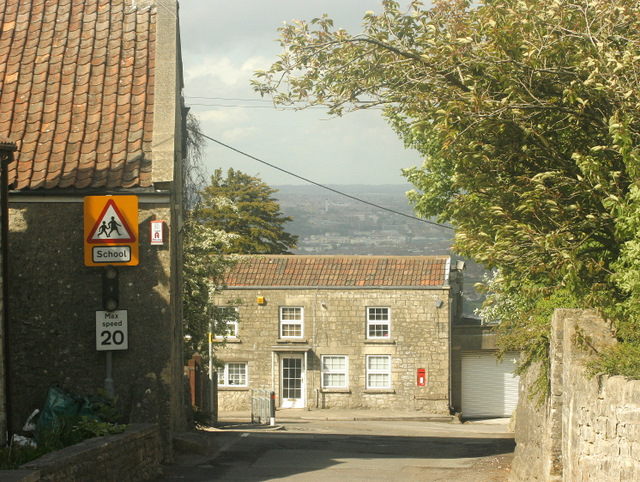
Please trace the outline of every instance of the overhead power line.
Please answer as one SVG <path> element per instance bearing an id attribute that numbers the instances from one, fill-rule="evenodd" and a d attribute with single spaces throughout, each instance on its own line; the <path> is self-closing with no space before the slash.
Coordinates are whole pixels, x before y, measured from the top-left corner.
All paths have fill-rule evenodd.
<path id="1" fill-rule="evenodd" d="M 274 104 L 272 100 L 260 98 L 255 99 L 239 98 L 209 97 L 205 96 L 183 96 L 187 99 L 197 99 L 197 101 L 190 101 L 189 106 L 205 107 L 228 108 L 255 109 L 274 109 Z M 283 111 L 295 111 L 300 109 L 293 106 L 285 106 L 281 105 L 276 108 Z M 374 101 L 361 100 L 356 103 L 361 105 L 377 103 Z M 305 109 L 318 110 L 327 108 L 319 106 L 310 106 Z M 367 109 L 382 110 L 382 106 L 374 106 Z"/>
<path id="2" fill-rule="evenodd" d="M 235 152 L 286 174 L 342 196 L 370 206 L 417 221 L 432 225 L 446 229 L 453 230 L 452 227 L 414 216 L 379 205 L 327 186 L 289 171 L 256 157 L 231 146 L 204 134 L 202 134 L 203 137 L 217 144 Z"/>

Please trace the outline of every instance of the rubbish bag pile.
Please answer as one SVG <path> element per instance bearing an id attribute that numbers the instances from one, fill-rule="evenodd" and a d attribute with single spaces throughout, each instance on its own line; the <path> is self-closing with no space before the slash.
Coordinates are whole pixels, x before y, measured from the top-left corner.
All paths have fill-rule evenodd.
<path id="1" fill-rule="evenodd" d="M 114 422 L 117 417 L 114 405 L 115 401 L 107 401 L 102 395 L 94 397 L 80 396 L 72 394 L 58 387 L 50 387 L 42 412 L 36 409 L 28 419 L 23 428 L 24 432 L 33 433 L 33 438 L 17 435 L 13 436 L 12 443 L 34 446 L 50 434 L 60 431 L 64 424 L 79 420 L 99 422 Z"/>

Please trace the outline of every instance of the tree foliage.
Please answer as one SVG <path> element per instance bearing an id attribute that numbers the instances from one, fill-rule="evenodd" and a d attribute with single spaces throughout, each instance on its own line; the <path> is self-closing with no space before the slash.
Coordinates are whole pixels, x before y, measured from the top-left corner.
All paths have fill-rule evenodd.
<path id="1" fill-rule="evenodd" d="M 211 229 L 224 230 L 235 235 L 224 251 L 228 253 L 241 254 L 285 254 L 296 245 L 298 237 L 285 231 L 284 225 L 292 219 L 283 215 L 280 210 L 280 206 L 271 195 L 278 191 L 271 188 L 258 178 L 230 168 L 225 178 L 221 169 L 217 169 L 211 179 L 211 184 L 201 191 L 202 201 L 195 214 L 199 221 Z"/>
<path id="2" fill-rule="evenodd" d="M 409 195 L 419 214 L 450 222 L 456 227 L 455 250 L 490 268 L 499 268 L 499 281 L 493 285 L 502 295 L 489 300 L 495 304 L 514 302 L 518 310 L 501 310 L 502 329 L 511 348 L 523 348 L 531 357 L 544 356 L 548 320 L 539 323 L 533 313 L 543 313 L 551 298 L 565 305 L 596 307 L 612 318 L 622 343 L 640 343 L 640 195 L 639 191 L 640 129 L 640 6 L 636 0 L 485 0 L 479 3 L 460 0 L 434 0 L 430 10 L 416 1 L 404 12 L 395 1 L 384 0 L 381 14 L 365 13 L 362 33 L 354 35 L 335 28 L 329 16 L 286 24 L 280 31 L 283 54 L 268 70 L 257 72 L 253 87 L 280 105 L 326 105 L 330 113 L 340 115 L 352 110 L 383 106 L 386 117 L 406 145 L 424 154 L 424 165 L 405 170 L 405 175 L 417 188 Z M 529 329 L 535 329 L 538 343 L 531 343 Z"/>
<path id="3" fill-rule="evenodd" d="M 217 290 L 224 286 L 224 272 L 237 261 L 233 258 L 222 254 L 235 237 L 222 230 L 214 230 L 190 216 L 184 227 L 183 270 L 184 274 L 183 295 L 183 313 L 184 323 L 183 330 L 185 337 L 185 359 L 190 358 L 193 353 L 198 352 L 207 360 L 210 324 L 213 334 L 223 334 L 226 328 L 225 320 L 216 315 L 213 301 L 213 297 Z"/>
<path id="4" fill-rule="evenodd" d="M 206 141 L 202 132 L 199 120 L 193 113 L 189 112 L 186 116 L 185 122 L 186 126 L 186 132 L 184 145 L 185 155 L 182 164 L 182 175 L 183 187 L 182 191 L 183 205 L 184 212 L 187 213 L 194 209 L 200 199 L 199 194 L 201 190 L 205 187 L 207 178 L 203 163 Z"/>

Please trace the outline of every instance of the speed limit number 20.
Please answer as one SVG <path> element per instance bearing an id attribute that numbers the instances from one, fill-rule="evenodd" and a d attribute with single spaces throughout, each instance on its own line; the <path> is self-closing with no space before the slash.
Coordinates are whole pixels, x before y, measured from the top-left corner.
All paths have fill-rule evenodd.
<path id="1" fill-rule="evenodd" d="M 124 350 L 128 349 L 127 316 L 127 310 L 116 310 L 114 311 L 96 311 L 96 348 L 98 351 L 119 350 Z"/>

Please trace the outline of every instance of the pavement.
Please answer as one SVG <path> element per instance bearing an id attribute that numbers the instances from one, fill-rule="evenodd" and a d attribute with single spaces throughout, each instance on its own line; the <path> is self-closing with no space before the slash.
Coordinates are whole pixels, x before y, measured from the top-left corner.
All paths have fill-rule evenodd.
<path id="1" fill-rule="evenodd" d="M 387 421 L 408 421 L 412 420 L 419 421 L 442 422 L 460 422 L 458 417 L 450 415 L 432 414 L 414 411 L 391 410 L 340 409 L 332 408 L 330 409 L 284 409 L 276 410 L 275 417 L 276 424 L 280 422 L 287 422 L 303 420 L 346 421 L 372 421 L 376 420 Z M 218 419 L 219 423 L 234 422 L 251 422 L 251 414 L 249 411 L 241 412 L 219 412 Z"/>

